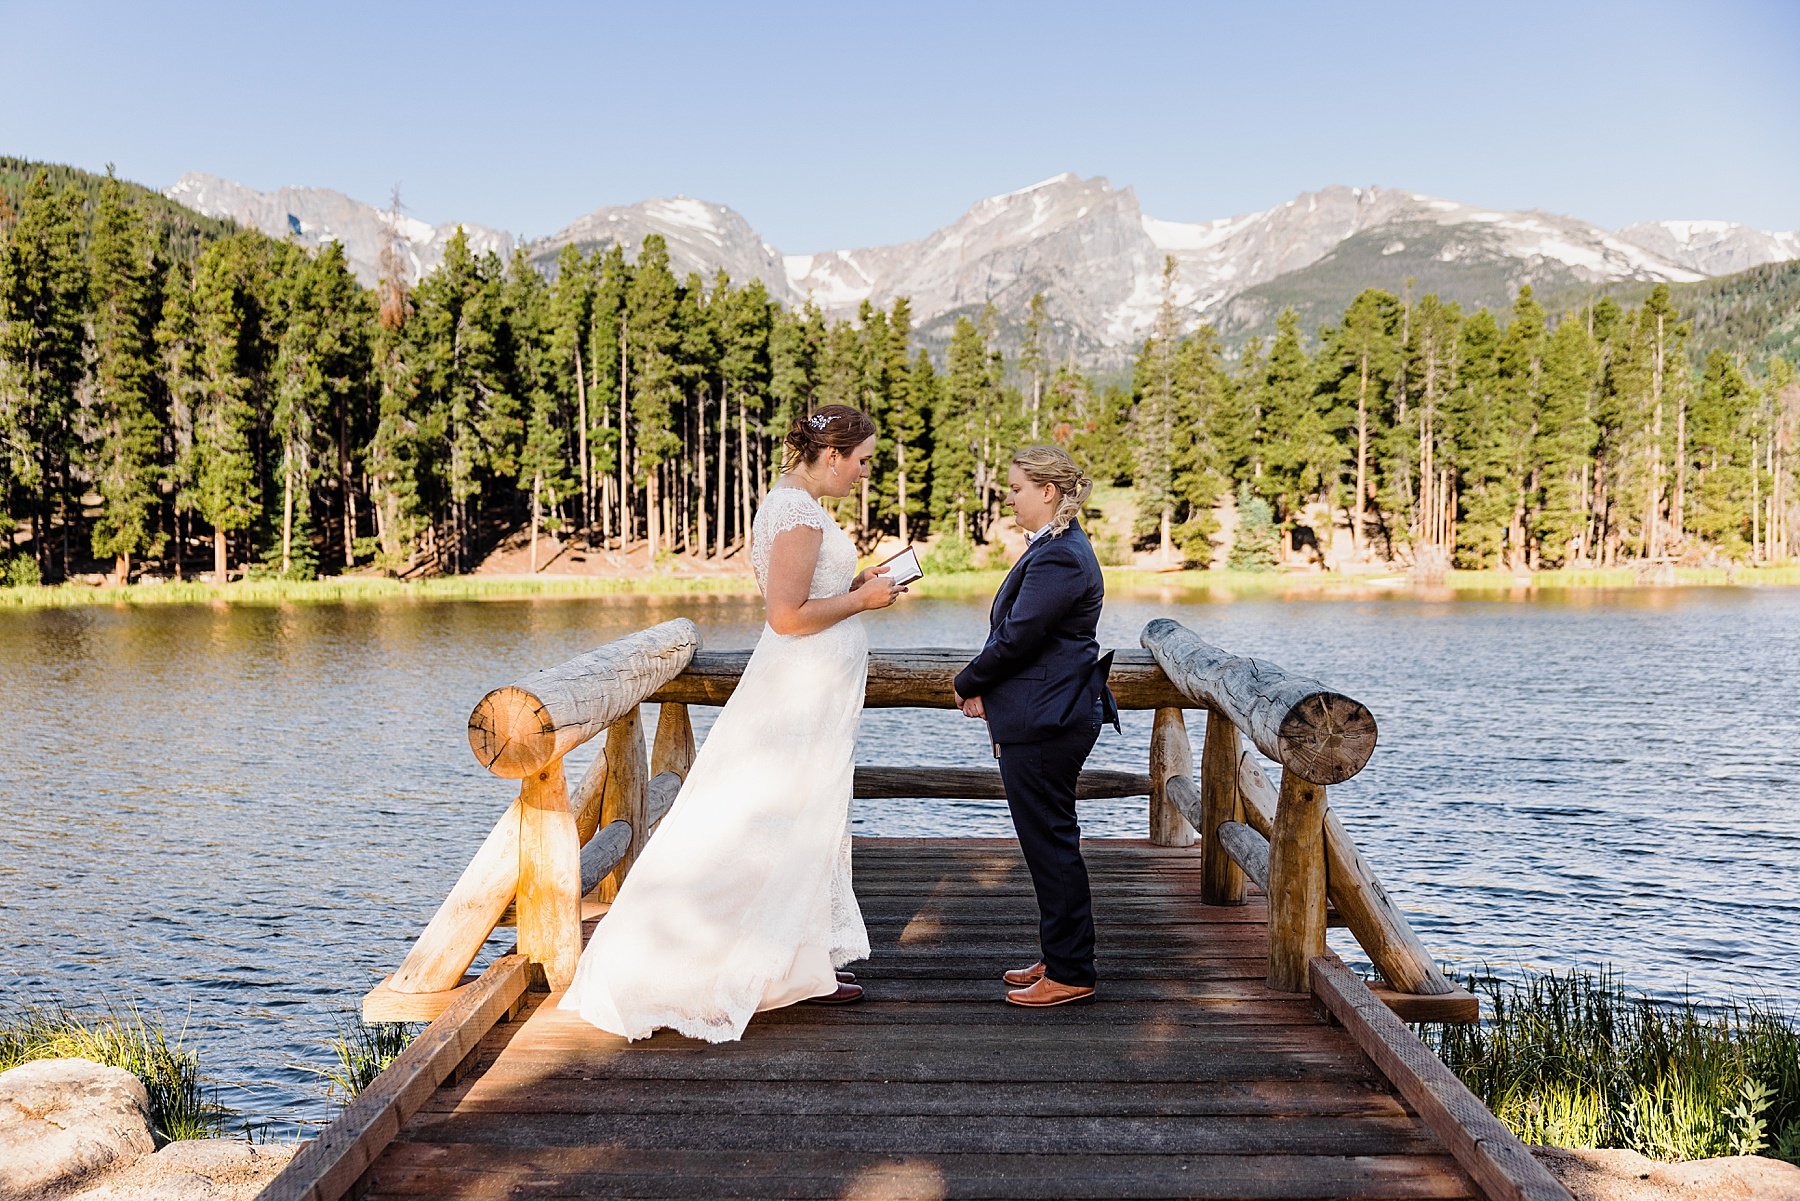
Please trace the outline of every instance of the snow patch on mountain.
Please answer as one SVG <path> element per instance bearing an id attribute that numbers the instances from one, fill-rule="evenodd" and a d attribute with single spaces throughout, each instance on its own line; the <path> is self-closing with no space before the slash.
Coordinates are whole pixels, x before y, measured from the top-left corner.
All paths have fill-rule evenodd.
<path id="1" fill-rule="evenodd" d="M 188 173 L 163 193 L 170 198 L 208 216 L 228 217 L 276 239 L 292 238 L 312 250 L 331 240 L 342 244 L 348 264 L 359 280 L 370 287 L 379 281 L 382 253 L 398 235 L 398 248 L 409 279 L 415 282 L 441 263 L 444 249 L 460 225 L 456 224 L 433 225 L 410 215 L 383 210 L 328 189 L 288 187 L 265 193 L 204 173 Z M 511 235 L 482 226 L 463 223 L 461 227 L 474 253 L 493 252 L 508 258 L 515 245 Z"/>
<path id="2" fill-rule="evenodd" d="M 831 317 L 852 317 L 864 301 L 883 306 L 909 296 L 917 326 L 940 337 L 948 321 L 994 306 L 1003 328 L 1019 326 L 1033 294 L 1044 292 L 1053 330 L 1069 349 L 1118 357 L 1150 331 L 1163 299 L 1164 258 L 1176 259 L 1175 302 L 1188 326 L 1223 312 L 1247 292 L 1320 263 L 1363 234 L 1357 253 L 1479 266 L 1506 265 L 1505 279 L 1689 281 L 1800 255 L 1800 233 L 1770 233 L 1723 221 L 1654 221 L 1611 232 L 1571 217 L 1551 213 L 1498 211 L 1405 190 L 1333 186 L 1292 198 L 1270 209 L 1200 222 L 1174 222 L 1143 214 L 1132 188 L 1115 189 L 1105 178 L 1065 173 L 973 204 L 959 218 L 914 242 L 784 256 L 728 206 L 685 196 L 600 208 L 526 248 L 533 261 L 549 274 L 566 245 L 587 253 L 618 245 L 634 259 L 648 233 L 663 236 L 677 277 L 697 274 L 709 285 L 721 269 L 737 284 L 759 278 L 778 303 L 814 304 Z M 454 226 L 435 226 L 406 214 L 391 214 L 327 190 L 290 188 L 264 194 L 215 177 L 192 173 L 166 193 L 188 206 L 310 245 L 341 240 L 359 276 L 372 283 L 381 248 L 398 234 L 415 278 L 436 266 Z M 510 254 L 512 238 L 478 226 L 467 226 L 472 249 Z"/>
<path id="3" fill-rule="evenodd" d="M 1620 239 L 1649 250 L 1704 275 L 1729 274 L 1766 263 L 1800 258 L 1800 231 L 1770 232 L 1726 221 L 1708 220 L 1668 220 L 1630 225 L 1616 232 Z"/>

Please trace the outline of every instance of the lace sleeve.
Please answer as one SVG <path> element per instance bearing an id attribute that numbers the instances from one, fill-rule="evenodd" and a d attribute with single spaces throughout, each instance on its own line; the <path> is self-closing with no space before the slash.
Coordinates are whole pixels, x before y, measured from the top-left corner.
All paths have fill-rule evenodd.
<path id="1" fill-rule="evenodd" d="M 805 525 L 824 531 L 829 526 L 829 520 L 821 506 L 802 490 L 788 487 L 774 488 L 767 494 L 753 522 L 751 560 L 760 590 L 766 591 L 773 540 L 782 533 Z"/>
<path id="2" fill-rule="evenodd" d="M 802 526 L 809 526 L 823 531 L 829 523 L 822 507 L 807 494 L 799 489 L 790 487 L 772 489 L 764 505 L 765 516 L 763 533 L 770 539 L 786 531 Z"/>

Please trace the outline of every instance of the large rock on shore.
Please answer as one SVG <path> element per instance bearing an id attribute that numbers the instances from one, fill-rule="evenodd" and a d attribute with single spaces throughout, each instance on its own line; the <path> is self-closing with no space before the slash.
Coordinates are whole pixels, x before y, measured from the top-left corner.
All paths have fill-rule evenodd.
<path id="1" fill-rule="evenodd" d="M 124 1168 L 107 1173 L 94 1187 L 71 1194 L 65 1201 L 252 1201 L 294 1154 L 300 1144 L 254 1144 L 232 1139 L 178 1141 Z"/>
<path id="2" fill-rule="evenodd" d="M 1800 1167 L 1761 1156 L 1724 1157 L 1675 1163 L 1657 1162 L 1630 1150 L 1577 1150 L 1533 1146 L 1533 1153 L 1579 1201 L 1800 1201 Z"/>
<path id="3" fill-rule="evenodd" d="M 79 1059 L 55 1059 L 30 1062 L 0 1074 L 0 1201 L 27 1201 L 64 1188 L 103 1169 L 147 1155 L 154 1150 L 146 1091 L 140 1081 L 128 1071 Z"/>

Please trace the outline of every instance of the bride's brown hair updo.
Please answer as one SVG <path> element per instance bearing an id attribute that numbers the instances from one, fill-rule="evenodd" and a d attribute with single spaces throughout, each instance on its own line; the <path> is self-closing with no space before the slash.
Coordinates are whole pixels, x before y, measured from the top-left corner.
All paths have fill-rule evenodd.
<path id="1" fill-rule="evenodd" d="M 1057 489 L 1058 505 L 1049 523 L 1049 533 L 1052 537 L 1060 535 L 1079 514 L 1093 487 L 1093 480 L 1082 472 L 1067 451 L 1057 446 L 1037 446 L 1023 449 L 1016 453 L 1012 460 L 1033 484 L 1051 484 Z"/>
<path id="2" fill-rule="evenodd" d="M 876 434 L 876 427 L 872 419 L 860 410 L 846 405 L 830 404 L 821 407 L 807 415 L 796 418 L 784 439 L 784 471 L 791 471 L 800 466 L 812 465 L 827 449 L 835 449 L 847 456 L 864 441 Z"/>

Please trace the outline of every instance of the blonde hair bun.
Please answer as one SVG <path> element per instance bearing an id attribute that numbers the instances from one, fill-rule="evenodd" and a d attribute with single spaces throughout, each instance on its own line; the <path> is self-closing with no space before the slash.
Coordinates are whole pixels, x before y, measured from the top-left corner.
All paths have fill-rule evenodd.
<path id="1" fill-rule="evenodd" d="M 1058 505 L 1049 523 L 1050 536 L 1060 536 L 1078 515 L 1091 493 L 1094 480 L 1081 471 L 1069 453 L 1061 447 L 1044 445 L 1021 449 L 1013 456 L 1012 463 L 1023 471 L 1027 479 L 1036 484 L 1050 484 L 1058 490 Z"/>

